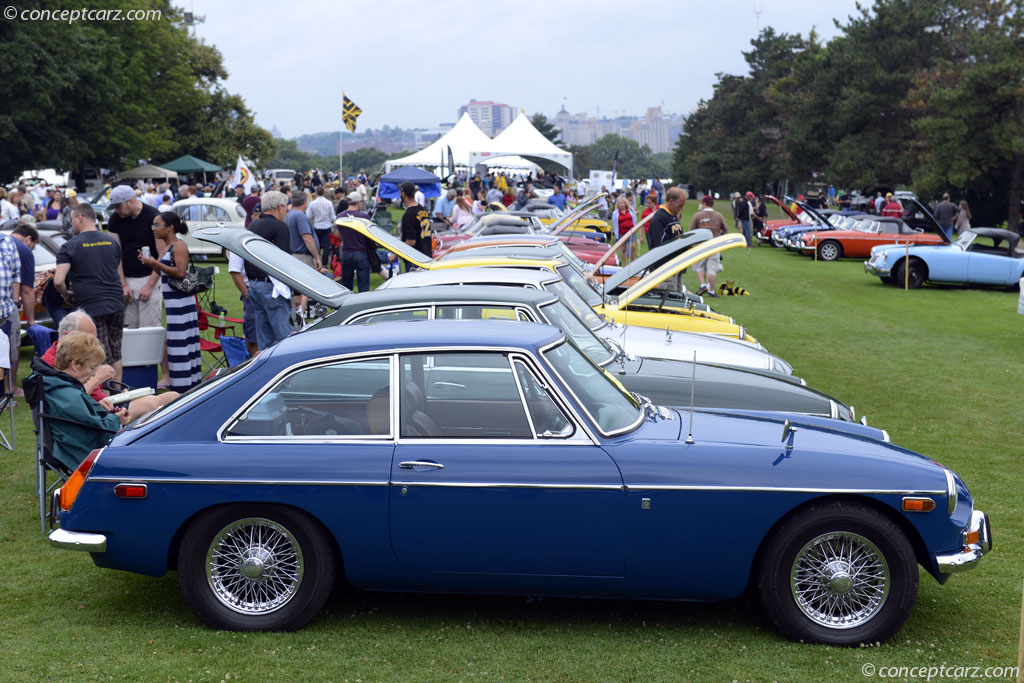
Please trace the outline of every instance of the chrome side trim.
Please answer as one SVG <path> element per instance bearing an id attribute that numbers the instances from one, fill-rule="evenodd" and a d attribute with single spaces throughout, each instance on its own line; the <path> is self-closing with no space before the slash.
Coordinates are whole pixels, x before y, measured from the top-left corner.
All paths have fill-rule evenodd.
<path id="1" fill-rule="evenodd" d="M 200 479 L 165 477 L 148 477 L 135 479 L 128 477 L 98 477 L 91 481 L 115 483 L 180 484 L 228 484 L 251 485 L 276 485 L 361 486 L 387 486 L 389 481 L 351 480 L 283 480 L 237 479 Z"/>
<path id="2" fill-rule="evenodd" d="M 943 495 L 945 491 L 926 490 L 928 491 L 842 488 L 790 487 L 756 486 L 697 485 L 669 485 L 647 484 L 626 485 L 627 490 L 681 490 L 704 491 L 739 491 L 762 492 L 785 492 L 835 494 L 863 494 L 919 496 L 924 495 Z"/>
<path id="3" fill-rule="evenodd" d="M 836 401 L 830 398 L 829 401 L 829 417 L 832 419 L 838 419 L 838 407 Z"/>
<path id="4" fill-rule="evenodd" d="M 107 539 L 103 534 L 70 531 L 58 528 L 52 531 L 48 537 L 51 545 L 62 549 L 92 552 L 105 552 Z"/>
<path id="5" fill-rule="evenodd" d="M 939 572 L 945 574 L 956 573 L 972 569 L 985 554 L 991 550 L 992 544 L 990 525 L 987 515 L 982 511 L 973 510 L 970 523 L 965 531 L 965 540 L 968 533 L 978 532 L 978 543 L 966 544 L 956 552 L 936 556 L 936 564 Z"/>
<path id="6" fill-rule="evenodd" d="M 503 482 L 449 482 L 393 481 L 391 486 L 418 487 L 442 487 L 465 488 L 509 488 L 532 489 L 560 489 L 583 490 L 623 490 L 623 486 L 610 484 L 606 485 L 596 484 L 591 485 L 581 484 L 553 483 L 538 483 L 534 484 Z"/>

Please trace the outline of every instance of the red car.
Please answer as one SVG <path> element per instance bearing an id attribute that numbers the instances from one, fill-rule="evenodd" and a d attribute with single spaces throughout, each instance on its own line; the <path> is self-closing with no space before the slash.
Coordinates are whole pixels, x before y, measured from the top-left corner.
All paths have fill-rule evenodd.
<path id="1" fill-rule="evenodd" d="M 842 257 L 857 258 L 869 258 L 872 246 L 889 244 L 932 245 L 949 244 L 944 235 L 926 232 L 919 228 L 912 228 L 899 218 L 866 216 L 851 229 L 819 232 L 809 232 L 799 236 L 800 252 L 812 256 L 817 250 L 817 259 L 827 261 L 834 261 Z"/>
<path id="2" fill-rule="evenodd" d="M 759 241 L 771 243 L 771 235 L 773 231 L 779 228 L 802 224 L 805 222 L 799 219 L 798 215 L 791 210 L 789 206 L 774 196 L 766 195 L 764 199 L 777 205 L 787 217 L 783 219 L 768 220 L 765 227 L 755 234 Z"/>

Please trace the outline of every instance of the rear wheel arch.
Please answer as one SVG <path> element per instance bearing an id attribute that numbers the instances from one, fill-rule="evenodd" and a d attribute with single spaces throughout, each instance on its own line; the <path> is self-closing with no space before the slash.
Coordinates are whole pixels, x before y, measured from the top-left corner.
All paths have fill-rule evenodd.
<path id="1" fill-rule="evenodd" d="M 290 505 L 257 501 L 246 501 L 244 502 L 220 503 L 203 508 L 195 512 L 181 524 L 172 537 L 168 553 L 168 570 L 176 571 L 182 540 L 189 527 L 197 520 L 209 514 L 231 507 L 248 508 L 255 507 L 287 509 L 305 516 L 310 520 L 321 527 L 331 544 L 339 575 L 344 575 L 343 557 L 337 538 L 321 520 L 304 509 Z"/>

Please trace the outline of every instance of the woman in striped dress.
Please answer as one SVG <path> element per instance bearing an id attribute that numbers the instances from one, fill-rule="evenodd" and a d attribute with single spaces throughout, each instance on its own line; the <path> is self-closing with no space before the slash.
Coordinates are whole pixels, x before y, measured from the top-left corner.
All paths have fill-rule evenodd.
<path id="1" fill-rule="evenodd" d="M 139 258 L 144 264 L 161 273 L 162 291 L 166 311 L 167 345 L 169 376 L 165 380 L 171 390 L 181 392 L 186 391 L 201 381 L 201 356 L 197 309 L 194 295 L 181 293 L 170 287 L 167 278 L 180 278 L 185 276 L 189 263 L 188 246 L 176 236 L 187 233 L 187 226 L 175 212 L 165 211 L 155 216 L 152 228 L 155 237 L 169 246 L 159 260 L 139 253 Z"/>

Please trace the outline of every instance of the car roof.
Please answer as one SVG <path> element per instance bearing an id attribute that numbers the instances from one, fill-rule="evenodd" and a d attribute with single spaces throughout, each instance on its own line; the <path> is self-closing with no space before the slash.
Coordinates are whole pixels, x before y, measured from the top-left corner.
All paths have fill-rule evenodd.
<path id="1" fill-rule="evenodd" d="M 418 287 L 443 284 L 448 285 L 463 282 L 505 282 L 521 286 L 526 285 L 541 289 L 543 284 L 554 280 L 561 279 L 559 275 L 546 270 L 518 268 L 475 267 L 453 269 L 423 270 L 403 274 L 385 282 L 387 289 L 409 287 Z"/>
<path id="2" fill-rule="evenodd" d="M 423 321 L 384 322 L 371 325 L 351 325 L 313 329 L 286 337 L 265 352 L 274 360 L 289 363 L 324 356 L 409 349 L 452 348 L 483 348 L 508 347 L 536 351 L 563 338 L 565 333 L 554 327 L 521 321 L 495 320 L 429 320 Z"/>
<path id="3" fill-rule="evenodd" d="M 973 227 L 968 229 L 979 236 L 992 238 L 1000 240 L 1006 240 L 1011 246 L 1014 250 L 1021 237 L 1019 234 L 1006 229 L 983 227 Z"/>
<path id="4" fill-rule="evenodd" d="M 558 297 L 550 293 L 526 288 L 497 286 L 459 287 L 450 286 L 397 287 L 375 290 L 362 294 L 354 294 L 346 297 L 338 311 L 345 318 L 361 311 L 386 306 L 445 304 L 463 303 L 468 304 L 494 304 L 498 302 L 513 305 L 534 305 L 545 304 Z"/>
<path id="5" fill-rule="evenodd" d="M 190 198 L 178 200 L 173 203 L 171 209 L 181 206 L 186 206 L 198 204 L 212 204 L 226 208 L 239 204 L 233 199 L 228 199 L 213 197 L 190 197 Z"/>

